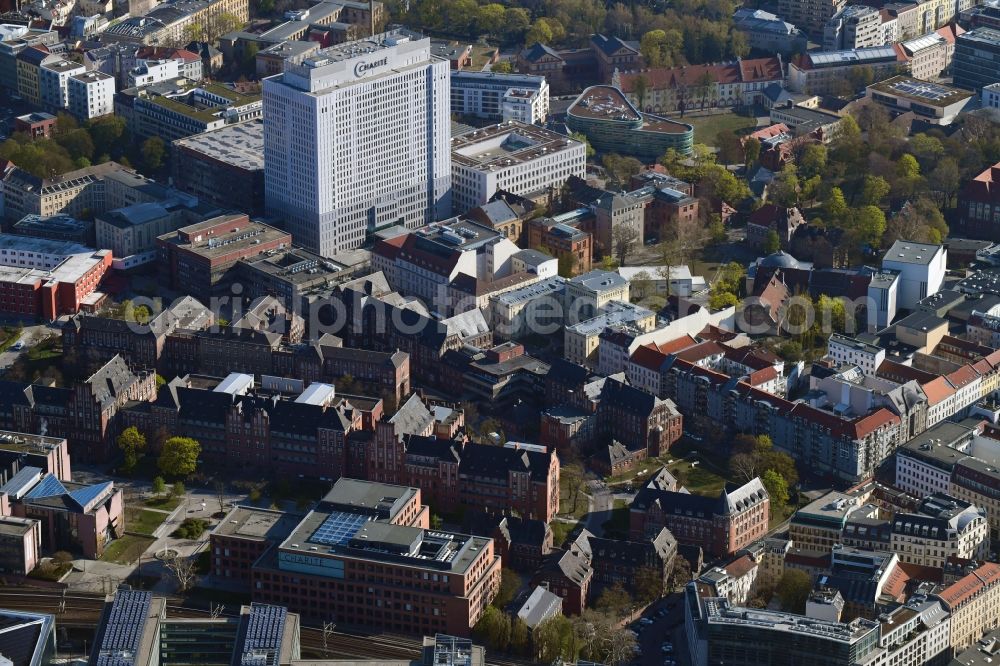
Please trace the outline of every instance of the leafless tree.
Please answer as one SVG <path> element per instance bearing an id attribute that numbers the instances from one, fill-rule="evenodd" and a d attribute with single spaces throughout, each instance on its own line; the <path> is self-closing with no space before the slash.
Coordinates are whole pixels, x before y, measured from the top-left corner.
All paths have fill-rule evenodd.
<path id="1" fill-rule="evenodd" d="M 218 501 L 219 505 L 219 512 L 222 513 L 225 511 L 224 500 L 225 484 L 221 481 L 216 481 L 214 484 L 214 489 L 217 496 Z"/>
<path id="2" fill-rule="evenodd" d="M 634 248 L 635 244 L 638 239 L 638 233 L 634 228 L 628 225 L 620 225 L 615 227 L 612 233 L 612 237 L 614 252 L 618 260 L 620 266 L 623 266 L 628 255 Z"/>
<path id="3" fill-rule="evenodd" d="M 748 481 L 758 476 L 757 463 L 752 455 L 744 453 L 738 453 L 731 457 L 729 464 L 731 471 L 739 477 Z"/>
<path id="4" fill-rule="evenodd" d="M 194 584 L 197 578 L 196 567 L 196 563 L 193 557 L 183 557 L 176 555 L 164 561 L 165 567 L 171 572 L 177 581 L 179 590 L 182 593 L 188 591 Z"/>

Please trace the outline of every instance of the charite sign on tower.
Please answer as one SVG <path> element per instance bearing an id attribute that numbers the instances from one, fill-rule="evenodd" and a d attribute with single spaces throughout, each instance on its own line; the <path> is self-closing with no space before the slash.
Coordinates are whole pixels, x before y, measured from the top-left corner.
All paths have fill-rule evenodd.
<path id="1" fill-rule="evenodd" d="M 376 61 L 368 62 L 363 61 L 356 64 L 354 69 L 354 73 L 356 77 L 360 78 L 368 72 L 379 67 L 386 66 L 388 63 L 388 57 Z"/>

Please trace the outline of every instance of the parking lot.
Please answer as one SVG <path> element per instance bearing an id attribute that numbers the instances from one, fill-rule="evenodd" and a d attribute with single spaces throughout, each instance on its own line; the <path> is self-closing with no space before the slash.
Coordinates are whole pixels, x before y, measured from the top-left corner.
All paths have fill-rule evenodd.
<path id="1" fill-rule="evenodd" d="M 684 641 L 684 618 L 681 594 L 676 593 L 665 597 L 662 601 L 648 609 L 641 618 L 631 624 L 630 628 L 638 634 L 639 651 L 633 663 L 645 666 L 683 666 L 690 663 Z"/>

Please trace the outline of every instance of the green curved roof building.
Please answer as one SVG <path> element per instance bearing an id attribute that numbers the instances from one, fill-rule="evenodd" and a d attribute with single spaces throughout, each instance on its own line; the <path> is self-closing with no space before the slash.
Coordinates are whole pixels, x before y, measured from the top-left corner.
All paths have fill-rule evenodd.
<path id="1" fill-rule="evenodd" d="M 587 88 L 568 109 L 566 124 L 572 131 L 584 134 L 597 152 L 612 152 L 650 160 L 659 159 L 670 147 L 683 154 L 690 154 L 693 146 L 694 131 L 691 125 L 674 121 L 664 117 L 641 113 L 618 88 L 608 85 L 598 85 Z"/>

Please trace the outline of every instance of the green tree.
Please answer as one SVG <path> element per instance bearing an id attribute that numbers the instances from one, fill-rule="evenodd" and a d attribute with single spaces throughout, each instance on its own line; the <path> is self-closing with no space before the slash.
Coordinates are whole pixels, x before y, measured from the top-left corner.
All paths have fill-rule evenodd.
<path id="1" fill-rule="evenodd" d="M 559 254 L 557 265 L 557 271 L 560 276 L 566 278 L 572 278 L 575 274 L 577 263 L 577 258 L 575 254 L 571 252 L 564 252 Z"/>
<path id="2" fill-rule="evenodd" d="M 633 601 L 627 590 L 619 583 L 616 583 L 604 589 L 596 600 L 595 609 L 608 613 L 616 617 L 623 617 L 633 605 Z"/>
<path id="3" fill-rule="evenodd" d="M 534 653 L 536 663 L 547 664 L 555 663 L 559 659 L 573 661 L 576 656 L 574 652 L 575 634 L 572 622 L 562 614 L 558 614 L 538 624 L 533 633 Z"/>
<path id="4" fill-rule="evenodd" d="M 825 325 L 828 320 L 833 332 L 844 333 L 846 328 L 846 309 L 842 299 L 828 296 L 821 293 L 816 302 L 817 311 L 816 316 L 817 321 Z M 823 329 L 822 333 L 829 333 Z"/>
<path id="5" fill-rule="evenodd" d="M 901 156 L 897 162 L 896 167 L 897 174 L 901 179 L 912 181 L 917 179 L 920 175 L 920 166 L 917 160 L 914 156 L 907 153 Z"/>
<path id="6" fill-rule="evenodd" d="M 851 231 L 853 236 L 861 242 L 875 248 L 879 247 L 881 239 L 887 226 L 884 212 L 875 206 L 867 205 L 859 208 L 852 213 Z"/>
<path id="7" fill-rule="evenodd" d="M 508 61 L 501 61 L 496 63 L 491 66 L 491 71 L 500 74 L 508 74 L 513 72 L 513 68 L 512 64 Z"/>
<path id="8" fill-rule="evenodd" d="M 861 197 L 861 204 L 879 206 L 882 202 L 889 194 L 891 187 L 889 183 L 885 178 L 876 175 L 866 174 L 863 181 Z"/>
<path id="9" fill-rule="evenodd" d="M 159 136 L 154 136 L 147 139 L 142 143 L 141 150 L 142 157 L 145 168 L 150 171 L 155 171 L 161 167 L 165 153 L 165 143 Z"/>
<path id="10" fill-rule="evenodd" d="M 513 617 L 511 625 L 510 651 L 514 654 L 521 657 L 529 656 L 530 648 L 531 630 L 523 620 L 519 617 Z"/>
<path id="11" fill-rule="evenodd" d="M 847 204 L 842 190 L 838 187 L 832 187 L 823 204 L 823 208 L 827 219 L 835 222 L 841 220 L 848 210 Z"/>
<path id="12" fill-rule="evenodd" d="M 172 485 L 171 490 L 171 496 L 178 498 L 184 496 L 186 492 L 185 485 L 181 481 L 177 481 Z"/>
<path id="13" fill-rule="evenodd" d="M 709 296 L 708 303 L 710 310 L 715 311 L 721 310 L 739 305 L 739 299 L 735 294 L 728 292 L 712 291 Z"/>
<path id="14" fill-rule="evenodd" d="M 152 482 L 152 492 L 156 495 L 162 495 L 166 490 L 166 485 L 164 480 L 162 476 L 155 476 Z"/>
<path id="15" fill-rule="evenodd" d="M 786 505 L 789 499 L 789 492 L 787 483 L 781 475 L 774 470 L 768 469 L 761 476 L 761 481 L 768 493 L 773 508 L 780 508 Z"/>
<path id="16" fill-rule="evenodd" d="M 134 426 L 130 426 L 121 432 L 116 440 L 118 448 L 123 452 L 125 469 L 129 471 L 133 470 L 139 458 L 146 447 L 146 439 L 142 433 Z"/>
<path id="17" fill-rule="evenodd" d="M 760 155 L 761 145 L 760 141 L 755 137 L 750 137 L 743 142 L 744 154 L 744 166 L 748 169 L 756 162 Z"/>
<path id="18" fill-rule="evenodd" d="M 633 92 L 636 97 L 640 111 L 645 110 L 645 103 L 649 88 L 649 81 L 645 74 L 640 74 L 634 79 Z"/>
<path id="19" fill-rule="evenodd" d="M 631 226 L 622 224 L 615 228 L 612 233 L 613 250 L 620 266 L 624 266 L 627 257 L 633 250 L 638 240 L 638 233 Z"/>
<path id="20" fill-rule="evenodd" d="M 664 588 L 664 581 L 663 572 L 651 566 L 643 566 L 635 571 L 633 587 L 636 598 L 641 604 L 649 604 L 657 600 L 663 596 Z"/>
<path id="21" fill-rule="evenodd" d="M 710 165 L 705 167 L 704 174 L 699 183 L 699 190 L 705 197 L 714 197 L 731 204 L 737 204 L 750 196 L 750 191 L 746 183 L 736 177 L 732 172 L 720 165 Z"/>
<path id="22" fill-rule="evenodd" d="M 675 55 L 683 49 L 683 34 L 677 30 L 669 30 L 655 29 L 647 32 L 640 38 L 640 50 L 648 67 L 672 67 L 675 62 Z"/>
<path id="23" fill-rule="evenodd" d="M 55 140 L 61 146 L 66 149 L 72 159 L 77 160 L 82 158 L 89 159 L 93 157 L 95 148 L 94 143 L 88 131 L 84 129 L 74 129 L 65 133 L 58 135 Z"/>
<path id="24" fill-rule="evenodd" d="M 191 438 L 174 436 L 164 442 L 163 449 L 158 461 L 158 467 L 165 474 L 172 476 L 186 476 L 194 472 L 197 466 L 198 458 L 201 452 L 201 446 L 199 442 Z"/>
<path id="25" fill-rule="evenodd" d="M 479 31 L 486 34 L 491 37 L 495 38 L 499 36 L 503 28 L 506 15 L 506 11 L 503 5 L 495 3 L 489 3 L 479 7 L 477 15 L 476 22 Z"/>
<path id="26" fill-rule="evenodd" d="M 501 583 L 498 591 L 492 603 L 495 606 L 502 609 L 512 602 L 521 585 L 521 577 L 514 571 L 504 566 L 501 570 Z"/>
<path id="27" fill-rule="evenodd" d="M 596 152 L 591 145 L 587 136 L 579 132 L 571 132 L 570 138 L 584 144 L 586 148 L 586 156 L 588 159 L 594 156 Z"/>
<path id="28" fill-rule="evenodd" d="M 487 607 L 473 629 L 473 634 L 476 639 L 486 645 L 490 650 L 505 651 L 510 643 L 511 633 L 511 621 L 509 616 L 499 609 L 492 605 Z"/>
<path id="29" fill-rule="evenodd" d="M 718 151 L 716 156 L 719 163 L 725 165 L 742 163 L 745 156 L 741 139 L 734 132 L 727 130 L 723 130 L 716 135 L 715 142 L 715 146 Z"/>
<path id="30" fill-rule="evenodd" d="M 507 43 L 519 43 L 524 40 L 524 36 L 530 25 L 530 16 L 526 9 L 519 7 L 507 7 L 504 18 L 504 38 Z"/>
<path id="31" fill-rule="evenodd" d="M 945 150 L 941 141 L 936 137 L 930 136 L 926 134 L 920 133 L 910 139 L 908 147 L 910 153 L 914 155 L 923 168 L 935 163 L 943 156 Z"/>
<path id="32" fill-rule="evenodd" d="M 773 229 L 771 229 L 768 234 L 763 247 L 762 250 L 765 254 L 771 254 L 779 251 L 781 248 L 780 238 L 777 232 Z"/>
<path id="33" fill-rule="evenodd" d="M 807 573 L 799 569 L 786 569 L 776 586 L 775 591 L 781 602 L 783 610 L 801 614 L 805 613 L 805 605 L 812 588 L 812 580 Z"/>
<path id="34" fill-rule="evenodd" d="M 826 146 L 821 144 L 808 144 L 803 150 L 798 162 L 799 173 L 805 178 L 809 178 L 814 176 L 823 174 L 826 170 L 828 158 L 828 150 Z"/>
<path id="35" fill-rule="evenodd" d="M 777 174 L 770 186 L 768 192 L 768 199 L 777 205 L 785 207 L 790 207 L 798 205 L 800 197 L 801 186 L 798 177 L 797 172 L 793 166 L 789 165 Z"/>

